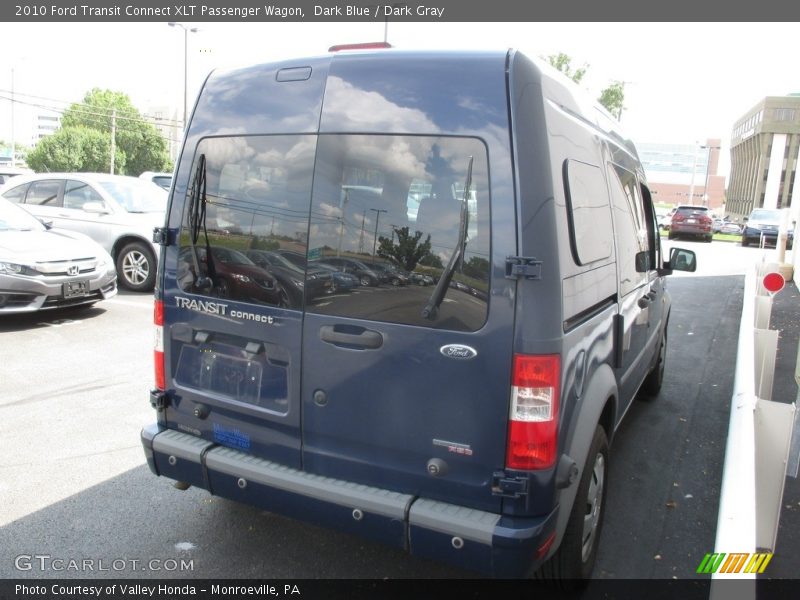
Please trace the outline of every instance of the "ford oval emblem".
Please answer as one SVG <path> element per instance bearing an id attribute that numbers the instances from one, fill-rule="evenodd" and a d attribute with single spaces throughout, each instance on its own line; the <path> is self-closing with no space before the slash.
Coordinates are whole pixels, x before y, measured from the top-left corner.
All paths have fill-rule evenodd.
<path id="1" fill-rule="evenodd" d="M 468 360 L 477 357 L 477 351 L 473 348 L 469 346 L 458 344 L 449 344 L 441 347 L 439 352 L 443 355 L 448 358 L 463 360 Z"/>

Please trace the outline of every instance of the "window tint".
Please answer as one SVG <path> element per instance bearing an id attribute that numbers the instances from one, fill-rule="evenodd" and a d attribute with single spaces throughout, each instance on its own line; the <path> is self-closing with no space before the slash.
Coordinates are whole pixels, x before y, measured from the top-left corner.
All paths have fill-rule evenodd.
<path id="1" fill-rule="evenodd" d="M 52 206 L 61 206 L 58 196 L 62 181 L 58 180 L 44 180 L 42 181 L 35 181 L 31 183 L 26 198 L 25 203 L 30 204 Z"/>
<path id="2" fill-rule="evenodd" d="M 180 242 L 178 277 L 183 290 L 246 302 L 300 309 L 304 301 L 304 290 L 315 297 L 327 293 L 331 278 L 314 277 L 312 284 L 304 287 L 303 270 L 289 267 L 275 257 L 277 250 L 289 250 L 305 257 L 307 248 L 308 216 L 311 188 L 315 137 L 311 136 L 239 136 L 205 139 L 199 144 L 193 170 L 195 174 L 201 156 L 205 156 L 206 184 L 206 208 L 196 245 L 192 247 L 188 222 L 189 198 L 193 190 L 190 184 Z M 211 278 L 211 288 L 198 288 L 198 269 L 201 276 Z"/>
<path id="3" fill-rule="evenodd" d="M 104 200 L 91 186 L 86 183 L 74 180 L 67 180 L 65 185 L 64 198 L 64 208 L 78 209 L 82 209 L 84 205 L 89 202 L 104 204 Z"/>
<path id="4" fill-rule="evenodd" d="M 647 273 L 637 272 L 636 265 L 636 257 L 637 253 L 648 250 L 648 234 L 637 179 L 634 173 L 616 165 L 611 165 L 608 169 L 612 201 L 617 249 L 618 272 L 620 281 L 620 291 L 623 296 L 636 288 L 647 280 Z"/>
<path id="5" fill-rule="evenodd" d="M 349 293 L 332 295 L 326 302 L 308 305 L 307 310 L 323 314 L 474 332 L 486 321 L 489 290 L 489 208 L 487 155 L 484 145 L 477 139 L 410 136 L 320 135 L 316 162 L 309 242 L 309 265 L 327 265 L 354 276 L 360 285 Z M 436 319 L 424 319 L 421 313 L 430 299 L 435 285 L 456 249 L 463 207 L 466 218 L 466 242 L 464 258 L 458 262 Z M 471 186 L 464 190 L 472 157 Z"/>
<path id="6" fill-rule="evenodd" d="M 30 184 L 22 184 L 11 189 L 7 191 L 3 194 L 3 197 L 10 201 L 16 203 L 22 203 L 29 185 Z"/>
<path id="7" fill-rule="evenodd" d="M 583 265 L 606 258 L 611 255 L 613 230 L 606 184 L 603 178 L 599 167 L 568 159 L 565 163 L 565 173 L 570 233 L 573 255 L 578 264 Z"/>

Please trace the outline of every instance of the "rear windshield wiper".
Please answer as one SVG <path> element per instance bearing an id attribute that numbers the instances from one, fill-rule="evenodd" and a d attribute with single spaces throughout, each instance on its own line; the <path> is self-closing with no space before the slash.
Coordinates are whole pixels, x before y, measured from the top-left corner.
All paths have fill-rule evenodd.
<path id="1" fill-rule="evenodd" d="M 468 203 L 472 181 L 473 157 L 470 155 L 464 187 L 463 199 L 460 211 L 460 221 L 457 244 L 427 303 L 422 311 L 421 316 L 428 320 L 435 320 L 438 315 L 438 308 L 443 300 L 453 275 L 459 263 L 464 257 L 469 221 Z"/>
<path id="2" fill-rule="evenodd" d="M 201 292 L 209 293 L 213 287 L 213 282 L 211 278 L 213 267 L 211 252 L 206 229 L 206 160 L 205 155 L 201 154 L 198 159 L 198 163 L 194 175 L 189 200 L 188 215 L 189 239 L 195 271 L 195 278 L 194 287 Z M 201 228 L 205 233 L 206 251 L 206 264 L 205 275 L 200 266 L 201 262 L 197 244 Z"/>

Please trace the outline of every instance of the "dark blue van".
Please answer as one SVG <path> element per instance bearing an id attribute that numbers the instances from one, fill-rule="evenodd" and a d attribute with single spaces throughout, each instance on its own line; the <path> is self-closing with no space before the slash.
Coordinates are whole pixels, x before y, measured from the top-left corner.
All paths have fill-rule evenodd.
<path id="1" fill-rule="evenodd" d="M 211 74 L 196 101 L 172 187 L 167 222 L 154 236 L 162 246 L 156 289 L 155 388 L 150 396 L 158 421 L 141 432 L 147 460 L 154 473 L 226 498 L 376 539 L 412 553 L 503 578 L 536 573 L 559 579 L 585 579 L 594 563 L 609 475 L 609 441 L 636 394 L 656 396 L 664 371 L 670 301 L 663 279 L 672 269 L 694 270 L 694 253 L 676 249 L 668 260 L 662 254 L 654 209 L 637 153 L 608 114 L 556 73 L 517 52 L 410 52 L 384 51 L 344 52 Z M 370 285 L 330 294 L 288 293 L 269 265 L 248 259 L 257 251 L 298 253 L 306 257 L 305 281 L 293 282 L 294 290 L 309 290 L 315 262 L 389 262 L 405 272 L 431 278 L 433 285 Z"/>

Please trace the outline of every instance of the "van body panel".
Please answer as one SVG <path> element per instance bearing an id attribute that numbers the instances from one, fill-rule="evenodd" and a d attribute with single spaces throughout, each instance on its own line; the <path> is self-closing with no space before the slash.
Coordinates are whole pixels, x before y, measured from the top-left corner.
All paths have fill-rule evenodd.
<path id="1" fill-rule="evenodd" d="M 420 555 L 499 577 L 527 575 L 560 549 L 569 521 L 588 503 L 575 495 L 594 458 L 589 455 L 596 427 L 604 426 L 609 440 L 658 358 L 670 308 L 652 202 L 635 149 L 612 118 L 540 64 L 517 52 L 424 52 L 366 51 L 289 61 L 211 74 L 198 97 L 176 171 L 156 289 L 164 317 L 158 325 L 167 387 L 150 393 L 159 419 L 140 436 L 152 472 L 204 488 L 211 493 L 375 539 Z M 510 452 L 510 420 L 535 422 L 541 414 L 552 425 L 555 462 L 530 470 L 508 468 Z M 518 369 L 543 367 L 527 355 L 558 365 L 557 377 L 543 383 Z M 335 289 L 319 286 L 320 273 L 336 273 L 360 284 Z M 530 450 L 541 440 L 522 437 Z"/>

